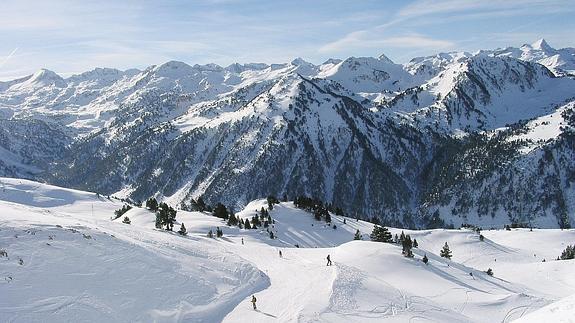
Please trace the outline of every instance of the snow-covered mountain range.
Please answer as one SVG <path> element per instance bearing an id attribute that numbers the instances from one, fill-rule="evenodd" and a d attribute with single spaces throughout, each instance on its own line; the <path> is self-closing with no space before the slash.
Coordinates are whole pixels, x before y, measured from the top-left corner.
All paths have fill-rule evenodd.
<path id="1" fill-rule="evenodd" d="M 299 58 L 285 64 L 190 65 L 174 61 L 140 70 L 99 69 L 65 78 L 45 69 L 21 79 L 0 83 L 0 176 L 22 177 L 139 200 L 154 196 L 186 209 L 200 195 L 211 204 L 221 202 L 239 209 L 251 200 L 269 195 L 294 197 L 298 195 L 314 196 L 359 217 L 377 217 L 385 223 L 416 227 L 429 227 L 473 223 L 488 227 L 511 223 L 548 227 L 575 225 L 575 48 L 554 49 L 542 39 L 531 45 L 471 53 L 455 52 L 415 58 L 406 64 L 396 64 L 386 57 L 351 57 L 344 60 L 331 59 L 318 66 Z"/>

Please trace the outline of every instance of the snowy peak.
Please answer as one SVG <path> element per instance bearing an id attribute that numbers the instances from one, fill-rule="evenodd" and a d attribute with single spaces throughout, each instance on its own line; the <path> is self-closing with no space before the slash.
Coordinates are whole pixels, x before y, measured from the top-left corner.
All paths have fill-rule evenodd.
<path id="1" fill-rule="evenodd" d="M 315 76 L 316 75 L 318 71 L 318 67 L 311 63 L 306 61 L 301 58 L 298 57 L 291 61 L 290 64 L 291 66 L 295 66 L 294 72 L 296 72 L 302 75 L 309 77 Z"/>
<path id="2" fill-rule="evenodd" d="M 541 50 L 545 52 L 551 52 L 556 51 L 545 41 L 546 40 L 542 38 L 531 44 L 531 48 L 535 50 Z"/>
<path id="3" fill-rule="evenodd" d="M 294 59 L 290 62 L 291 65 L 298 66 L 315 66 L 311 63 L 306 61 L 300 57 L 298 57 Z"/>
<path id="4" fill-rule="evenodd" d="M 436 71 L 437 75 L 421 85 L 404 91 L 387 103 L 386 107 L 398 112 L 411 114 L 424 123 L 439 117 L 438 122 L 445 124 L 444 128 L 447 132 L 489 130 L 515 123 L 519 120 L 526 120 L 546 114 L 556 105 L 572 98 L 572 88 L 575 88 L 575 81 L 569 78 L 557 78 L 545 67 L 536 63 L 528 62 L 505 56 L 495 57 L 482 53 L 469 57 L 462 56 L 456 60 L 449 59 L 450 63 Z M 416 74 L 426 72 L 420 67 L 429 65 L 421 65 L 421 61 L 415 61 L 410 67 L 415 68 Z M 543 98 L 540 93 L 547 93 Z M 437 113 L 436 117 L 430 116 Z"/>
<path id="5" fill-rule="evenodd" d="M 193 67 L 183 62 L 179 61 L 169 61 L 165 63 L 158 66 L 154 67 L 152 71 L 156 74 L 161 76 L 172 77 L 179 77 L 187 75 L 193 73 Z"/>
<path id="6" fill-rule="evenodd" d="M 384 54 L 382 54 L 377 58 L 381 61 L 389 64 L 396 64 L 393 61 Z"/>
<path id="7" fill-rule="evenodd" d="M 248 63 L 244 64 L 234 63 L 226 67 L 225 69 L 230 72 L 239 74 L 245 71 L 259 71 L 267 69 L 270 65 L 263 63 Z"/>
<path id="8" fill-rule="evenodd" d="M 544 39 L 540 39 L 531 44 L 525 44 L 519 48 L 509 47 L 501 49 L 482 51 L 482 53 L 494 56 L 504 56 L 511 57 L 526 61 L 535 62 L 544 65 L 556 75 L 558 76 L 562 76 L 570 74 L 575 74 L 575 48 L 571 48 L 555 49 L 548 44 Z"/>
<path id="9" fill-rule="evenodd" d="M 43 86 L 48 86 L 52 85 L 58 87 L 66 87 L 66 81 L 60 76 L 54 72 L 46 69 L 41 69 L 33 74 L 31 78 L 26 82 L 27 84 L 40 87 Z"/>
<path id="10" fill-rule="evenodd" d="M 210 64 L 202 64 L 204 65 L 196 64 L 192 67 L 200 71 L 217 72 L 222 72 L 224 69 L 220 66 L 216 64 L 212 63 L 208 63 Z"/>
<path id="11" fill-rule="evenodd" d="M 351 57 L 335 65 L 322 69 L 317 78 L 321 78 L 337 82 L 349 90 L 355 93 L 369 92 L 370 93 L 378 93 L 386 91 L 395 91 L 406 84 L 410 77 L 401 65 L 395 64 L 388 60 L 382 60 L 371 57 Z"/>
<path id="12" fill-rule="evenodd" d="M 330 58 L 326 60 L 322 65 L 326 65 L 330 64 L 331 65 L 335 65 L 340 63 L 343 61 L 340 59 Z"/>
<path id="13" fill-rule="evenodd" d="M 67 82 L 80 84 L 81 83 L 89 83 L 95 85 L 106 86 L 111 84 L 125 77 L 131 77 L 137 75 L 141 71 L 134 69 L 123 71 L 112 68 L 95 68 L 93 70 L 72 76 L 66 79 Z"/>
<path id="14" fill-rule="evenodd" d="M 468 58 L 474 56 L 467 52 L 449 52 L 447 53 L 440 53 L 432 56 L 420 57 L 414 58 L 404 65 L 404 67 L 410 74 L 414 76 L 416 83 L 421 84 L 430 79 L 436 76 L 447 68 L 451 64 L 465 62 Z"/>

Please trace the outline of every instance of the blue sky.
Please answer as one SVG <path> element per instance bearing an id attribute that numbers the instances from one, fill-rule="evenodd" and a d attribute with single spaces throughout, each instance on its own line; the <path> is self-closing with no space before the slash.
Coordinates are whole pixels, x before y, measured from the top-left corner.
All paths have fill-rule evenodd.
<path id="1" fill-rule="evenodd" d="M 172 0 L 163 1 L 55 0 L 1 0 L 0 7 L 0 80 L 6 80 L 32 73 L 40 68 L 48 68 L 65 76 L 99 67 L 140 68 L 170 60 L 179 60 L 192 64 L 216 63 L 224 66 L 234 62 L 287 62 L 298 56 L 317 64 L 331 57 L 342 58 L 350 56 L 378 56 L 383 52 L 396 62 L 403 63 L 413 57 L 455 50 L 474 50 L 519 45 L 544 38 L 555 48 L 575 47 L 575 0 L 484 0 L 480 1 L 452 0 L 379 1 L 365 0 L 306 0 L 275 1 L 271 0 L 198 0 L 194 1 Z"/>

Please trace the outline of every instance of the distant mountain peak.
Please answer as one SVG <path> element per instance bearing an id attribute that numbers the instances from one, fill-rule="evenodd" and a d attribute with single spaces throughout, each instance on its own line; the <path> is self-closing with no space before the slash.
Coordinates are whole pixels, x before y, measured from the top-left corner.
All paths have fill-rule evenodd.
<path id="1" fill-rule="evenodd" d="M 294 59 L 289 63 L 292 65 L 299 66 L 314 65 L 311 63 L 306 61 L 302 58 L 300 57 L 298 57 Z"/>
<path id="2" fill-rule="evenodd" d="M 396 64 L 393 61 L 384 54 L 381 54 L 378 58 L 380 61 L 391 64 Z"/>
<path id="3" fill-rule="evenodd" d="M 184 62 L 175 60 L 170 60 L 172 61 L 168 61 L 163 64 L 160 65 L 160 67 L 173 68 L 173 69 L 182 68 L 187 68 L 191 67 L 190 65 Z"/>
<path id="4" fill-rule="evenodd" d="M 531 47 L 534 49 L 546 51 L 550 51 L 554 49 L 547 43 L 545 39 L 542 38 L 531 44 Z"/>
<path id="5" fill-rule="evenodd" d="M 62 77 L 56 73 L 48 69 L 42 68 L 33 74 L 31 78 L 29 79 L 27 83 L 37 85 L 50 85 L 52 84 L 61 87 L 65 86 L 65 82 L 66 83 Z"/>
<path id="6" fill-rule="evenodd" d="M 343 61 L 340 59 L 330 58 L 326 60 L 322 65 L 331 64 L 335 65 L 340 63 Z"/>

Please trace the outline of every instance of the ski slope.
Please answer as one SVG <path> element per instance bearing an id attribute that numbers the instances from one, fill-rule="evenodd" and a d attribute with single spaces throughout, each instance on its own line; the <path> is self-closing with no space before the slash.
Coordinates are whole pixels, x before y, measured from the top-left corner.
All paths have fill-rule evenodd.
<path id="1" fill-rule="evenodd" d="M 531 313 L 521 318 L 516 321 L 518 323 L 544 322 L 545 321 L 559 323 L 571 323 L 575 322 L 575 294 L 565 298 L 546 306 L 541 309 Z"/>
<path id="2" fill-rule="evenodd" d="M 226 226 L 222 220 L 205 213 L 178 211 L 176 229 L 182 221 L 188 230 L 188 236 L 154 229 L 154 213 L 136 206 L 125 214 L 131 219 L 131 225 L 122 224 L 122 218 L 112 221 L 113 211 L 122 207 L 123 202 L 91 193 L 61 188 L 25 180 L 0 178 L 0 249 L 7 251 L 7 257 L 0 257 L 0 315 L 2 322 L 128 322 L 383 322 L 477 322 L 510 321 L 546 309 L 546 305 L 575 293 L 574 261 L 553 261 L 567 245 L 575 242 L 575 230 L 484 230 L 485 241 L 480 241 L 477 233 L 470 230 L 439 230 L 403 231 L 419 241 L 414 260 L 402 257 L 401 246 L 367 241 L 373 224 L 332 215 L 336 229 L 314 219 L 312 215 L 294 207 L 292 202 L 283 202 L 270 211 L 275 223 L 272 229 L 278 238 L 271 240 L 265 230 L 246 230 Z M 268 203 L 257 199 L 236 215 L 248 219 Z M 437 254 L 446 241 L 453 252 L 452 260 L 441 259 Z M 207 238 L 206 232 L 221 227 L 224 233 L 222 238 Z M 364 241 L 352 241 L 356 230 L 361 230 Z M 250 302 L 251 295 L 256 295 L 258 310 L 254 311 Z M 333 266 L 325 266 L 328 253 L 334 262 Z M 494 269 L 493 278 L 483 272 L 488 268 Z M 428 266 L 420 260 L 425 253 L 429 259 Z M 402 229 L 391 229 L 393 234 L 400 234 Z"/>

